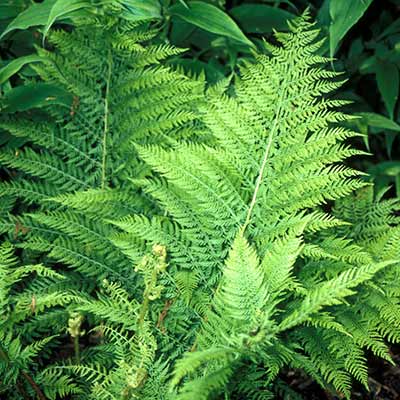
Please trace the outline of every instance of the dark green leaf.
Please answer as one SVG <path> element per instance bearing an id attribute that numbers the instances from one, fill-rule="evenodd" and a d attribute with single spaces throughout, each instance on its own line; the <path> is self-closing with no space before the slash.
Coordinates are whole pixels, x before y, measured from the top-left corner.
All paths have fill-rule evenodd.
<path id="1" fill-rule="evenodd" d="M 43 83 L 33 83 L 26 85 L 17 87 L 6 93 L 0 100 L 1 110 L 7 112 L 24 111 L 33 108 L 38 108 L 53 104 L 61 105 L 70 108 L 72 103 L 72 95 L 59 87 L 54 85 Z"/>
<path id="2" fill-rule="evenodd" d="M 388 157 L 391 158 L 393 144 L 398 135 L 397 133 L 393 132 L 386 132 L 385 135 L 385 143 Z"/>
<path id="3" fill-rule="evenodd" d="M 250 46 L 254 46 L 251 41 L 249 41 L 237 25 L 225 12 L 210 4 L 198 1 L 193 1 L 188 3 L 189 8 L 184 7 L 182 4 L 177 4 L 171 7 L 170 10 L 171 15 L 182 19 L 189 23 L 215 34 L 225 36 Z"/>
<path id="4" fill-rule="evenodd" d="M 391 119 L 393 119 L 394 115 L 394 109 L 398 98 L 399 86 L 399 71 L 396 65 L 392 63 L 384 61 L 379 60 L 377 64 L 376 73 L 376 77 L 379 90 L 382 96 L 387 110 Z"/>
<path id="5" fill-rule="evenodd" d="M 175 64 L 179 65 L 192 75 L 196 75 L 205 74 L 209 83 L 214 83 L 224 78 L 224 71 L 222 66 L 219 66 L 212 63 L 213 59 L 208 63 L 203 62 L 199 60 L 179 59 Z"/>
<path id="6" fill-rule="evenodd" d="M 124 0 L 120 2 L 124 7 L 122 15 L 125 19 L 135 21 L 151 19 L 161 19 L 161 6 L 159 0 L 148 0 L 144 2 L 140 0 Z"/>
<path id="7" fill-rule="evenodd" d="M 353 40 L 350 46 L 349 52 L 348 55 L 349 58 L 355 58 L 360 56 L 361 55 L 362 55 L 364 49 L 363 42 L 361 38 L 356 38 L 358 39 Z"/>
<path id="8" fill-rule="evenodd" d="M 396 20 L 390 25 L 378 36 L 377 40 L 381 40 L 385 38 L 387 36 L 391 35 L 400 31 L 400 18 Z"/>
<path id="9" fill-rule="evenodd" d="M 269 33 L 273 31 L 273 29 L 283 31 L 288 29 L 287 21 L 293 19 L 295 15 L 279 8 L 261 4 L 245 4 L 238 6 L 231 9 L 230 13 L 246 33 Z"/>
<path id="10" fill-rule="evenodd" d="M 369 126 L 371 126 L 375 128 L 381 128 L 382 130 L 386 129 L 394 131 L 400 131 L 400 125 L 393 121 L 388 118 L 387 118 L 382 115 L 370 112 L 366 112 L 358 114 L 366 121 Z"/>
<path id="11" fill-rule="evenodd" d="M 396 176 L 400 174 L 400 161 L 388 161 L 386 162 L 382 162 L 378 164 L 371 167 L 369 172 L 373 175 L 378 176 L 376 175 Z"/>
<path id="12" fill-rule="evenodd" d="M 2 84 L 3 83 L 13 75 L 18 72 L 21 68 L 27 64 L 34 62 L 39 62 L 44 60 L 43 58 L 37 55 L 28 55 L 30 56 L 21 57 L 13 60 L 6 65 L 2 68 L 0 70 L 0 84 Z"/>
<path id="13" fill-rule="evenodd" d="M 330 55 L 333 56 L 341 40 L 355 23 L 357 22 L 368 8 L 372 2 L 372 0 L 330 0 L 329 5 L 329 9 L 331 21 L 330 26 Z"/>
<path id="14" fill-rule="evenodd" d="M 64 17 L 69 14 L 85 8 L 91 7 L 91 4 L 86 0 L 57 0 L 54 4 L 49 13 L 43 33 L 43 37 L 44 39 L 48 31 L 55 21 L 59 19 L 60 17 Z"/>
<path id="15" fill-rule="evenodd" d="M 185 42 L 190 36 L 197 28 L 191 24 L 179 19 L 177 19 L 172 25 L 170 30 L 169 37 L 170 41 L 175 45 L 183 47 L 188 46 Z"/>
<path id="16" fill-rule="evenodd" d="M 57 0 L 46 0 L 42 3 L 36 3 L 32 5 L 26 10 L 17 16 L 7 27 L 1 35 L 0 39 L 10 32 L 17 29 L 27 29 L 33 26 L 45 25 L 48 19 L 50 12 L 56 1 Z"/>
<path id="17" fill-rule="evenodd" d="M 317 18 L 318 21 L 321 26 L 325 26 L 328 27 L 330 23 L 330 14 L 329 10 L 330 6 L 330 0 L 324 0 L 318 11 Z"/>
<path id="18" fill-rule="evenodd" d="M 366 59 L 360 64 L 359 69 L 360 74 L 369 74 L 374 73 L 376 72 L 377 58 L 375 55 L 370 57 L 369 57 Z"/>
<path id="19" fill-rule="evenodd" d="M 16 3 L 14 0 L 13 4 L 0 4 L 0 20 L 15 18 L 19 13 L 23 11 L 23 4 L 14 4 Z"/>

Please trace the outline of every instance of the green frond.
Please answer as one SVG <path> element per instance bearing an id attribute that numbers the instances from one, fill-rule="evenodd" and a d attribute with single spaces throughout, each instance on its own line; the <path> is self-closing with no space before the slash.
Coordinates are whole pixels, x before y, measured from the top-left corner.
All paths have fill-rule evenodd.
<path id="1" fill-rule="evenodd" d="M 105 292 L 104 294 L 100 294 L 98 300 L 86 300 L 81 302 L 77 307 L 78 310 L 85 313 L 91 313 L 101 320 L 102 319 L 106 319 L 115 324 L 122 324 L 126 330 L 135 330 L 137 326 L 137 322 L 140 304 L 135 301 L 130 300 L 126 291 L 116 284 L 111 284 L 105 281 L 103 283 Z M 129 315 L 129 320 L 125 317 Z"/>
<path id="2" fill-rule="evenodd" d="M 55 400 L 60 397 L 63 398 L 69 396 L 79 395 L 83 394 L 83 392 L 71 377 L 66 376 L 62 375 L 61 371 L 49 370 L 45 370 L 36 376 L 38 382 L 43 389 L 45 396 L 50 400 Z"/>
<path id="3" fill-rule="evenodd" d="M 205 363 L 208 363 L 214 361 L 217 363 L 232 357 L 232 351 L 228 348 L 211 348 L 206 350 L 199 352 L 188 353 L 185 357 L 178 361 L 175 367 L 173 380 L 172 378 L 171 382 L 171 386 L 175 386 L 187 375 L 195 372 L 201 366 Z"/>
<path id="4" fill-rule="evenodd" d="M 321 331 L 313 330 L 313 328 L 304 328 L 300 333 L 301 342 L 305 352 L 309 355 L 311 361 L 326 384 L 332 384 L 336 390 L 343 394 L 348 400 L 350 397 L 351 381 L 351 377 L 344 367 L 345 360 L 342 356 L 333 358 L 329 346 L 330 342 L 328 338 L 323 335 Z"/>
<path id="5" fill-rule="evenodd" d="M 341 273 L 337 277 L 322 283 L 308 292 L 304 299 L 295 307 L 294 311 L 281 322 L 279 329 L 285 330 L 304 322 L 314 313 L 318 311 L 324 306 L 337 305 L 344 301 L 344 298 L 355 293 L 353 288 L 369 280 L 378 272 L 384 268 L 394 264 L 392 261 L 383 262 L 350 269 Z"/>
<path id="6" fill-rule="evenodd" d="M 216 304 L 217 307 L 223 305 L 224 312 L 229 312 L 229 316 L 232 320 L 242 324 L 249 324 L 250 326 L 254 323 L 253 319 L 262 308 L 268 301 L 270 297 L 263 284 L 263 275 L 260 264 L 254 249 L 251 249 L 244 237 L 239 234 L 233 243 L 231 251 L 225 266 L 221 286 L 217 291 L 218 301 L 223 304 Z"/>
<path id="7" fill-rule="evenodd" d="M 198 287 L 199 283 L 199 278 L 194 272 L 188 271 L 178 271 L 174 276 L 174 280 L 181 297 L 182 297 L 187 304 L 189 304 L 192 298 L 194 290 Z"/>

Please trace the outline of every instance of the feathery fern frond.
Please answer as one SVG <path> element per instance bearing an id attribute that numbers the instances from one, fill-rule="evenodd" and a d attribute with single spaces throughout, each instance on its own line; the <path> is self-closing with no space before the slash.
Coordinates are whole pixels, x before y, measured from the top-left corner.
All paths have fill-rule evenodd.
<path id="1" fill-rule="evenodd" d="M 43 394 L 36 381 L 35 375 L 39 370 L 41 362 L 48 354 L 56 337 L 63 332 L 57 329 L 63 316 L 56 313 L 56 317 L 52 321 L 52 335 L 41 336 L 42 330 L 47 326 L 41 318 L 45 310 L 51 321 L 52 314 L 47 311 L 60 307 L 64 307 L 63 314 L 65 314 L 65 307 L 78 297 L 72 292 L 58 290 L 58 284 L 64 280 L 64 276 L 41 265 L 19 265 L 18 259 L 14 255 L 14 249 L 9 243 L 5 243 L 0 246 L 0 370 L 1 379 L 0 393 L 11 393 L 16 390 L 20 396 L 27 392 L 33 392 L 38 396 Z"/>
<path id="2" fill-rule="evenodd" d="M 358 135 L 340 124 L 350 117 L 336 110 L 346 103 L 329 99 L 327 95 L 341 85 L 338 74 L 322 68 L 327 60 L 314 54 L 322 44 L 315 41 L 319 33 L 305 16 L 291 23 L 291 32 L 277 35 L 278 46 L 264 45 L 271 56 L 256 55 L 256 62 L 245 65 L 232 88 L 233 96 L 210 90 L 200 111 L 215 140 L 208 144 L 178 143 L 171 149 L 159 146 L 136 145 L 140 157 L 159 175 L 135 182 L 158 203 L 162 214 L 153 216 L 135 215 L 122 218 L 115 223 L 135 245 L 161 243 L 167 247 L 171 256 L 169 269 L 174 281 L 166 281 L 166 292 L 178 297 L 186 292 L 182 285 L 181 273 L 191 273 L 199 279 L 193 289 L 187 288 L 193 297 L 199 291 L 207 292 L 211 309 L 200 317 L 187 300 L 178 308 L 170 307 L 164 326 L 168 335 L 172 335 L 178 316 L 186 307 L 191 326 L 203 328 L 190 330 L 193 345 L 176 365 L 175 385 L 187 374 L 178 393 L 178 398 L 208 398 L 213 393 L 223 392 L 227 395 L 233 390 L 227 383 L 232 382 L 241 363 L 271 366 L 268 372 L 271 383 L 285 365 L 303 369 L 322 385 L 329 386 L 349 397 L 352 376 L 366 384 L 364 347 L 375 348 L 382 354 L 379 341 L 351 338 L 340 316 L 345 302 L 371 290 L 371 282 L 386 274 L 396 263 L 397 258 L 375 259 L 364 245 L 336 233 L 352 229 L 350 222 L 321 213 L 319 207 L 328 201 L 341 198 L 364 185 L 357 177 L 359 173 L 341 164 L 343 160 L 360 152 L 344 144 L 344 140 Z M 227 347 L 235 356 L 219 364 L 212 360 L 213 350 Z M 327 341 L 323 349 L 315 348 L 312 341 L 302 342 L 308 332 Z M 345 343 L 350 359 L 345 362 L 343 352 L 332 351 L 341 340 Z M 190 365 L 197 351 L 201 363 L 190 372 L 180 365 Z M 273 352 L 278 346 L 286 356 L 282 357 Z M 351 309 L 352 318 L 356 318 L 357 310 Z M 229 250 L 228 262 L 223 264 Z M 206 362 L 209 348 L 210 362 Z"/>

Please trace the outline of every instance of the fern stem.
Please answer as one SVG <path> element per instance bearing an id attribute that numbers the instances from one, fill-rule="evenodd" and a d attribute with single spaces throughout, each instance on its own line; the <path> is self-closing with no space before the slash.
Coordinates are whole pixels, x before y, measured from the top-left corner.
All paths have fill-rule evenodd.
<path id="1" fill-rule="evenodd" d="M 29 400 L 29 398 L 23 387 L 20 383 L 18 379 L 17 378 L 16 384 L 16 386 L 15 384 L 17 390 L 25 400 Z M 0 343 L 0 357 L 6 364 L 10 364 L 10 360 L 6 352 Z"/>
<path id="2" fill-rule="evenodd" d="M 138 327 L 140 328 L 143 324 L 145 316 L 147 313 L 148 308 L 149 304 L 149 300 L 148 293 L 145 292 L 144 295 L 143 303 L 141 308 L 140 313 L 138 320 Z"/>
<path id="3" fill-rule="evenodd" d="M 10 360 L 7 354 L 3 348 L 3 347 L 0 343 L 0 358 L 3 359 L 5 363 L 9 364 L 10 362 Z"/>
<path id="4" fill-rule="evenodd" d="M 37 385 L 31 376 L 24 371 L 21 370 L 21 374 L 30 385 L 36 394 L 39 400 L 47 400 L 40 388 Z"/>
<path id="5" fill-rule="evenodd" d="M 272 139 L 274 132 L 275 131 L 271 131 L 263 158 L 258 176 L 257 177 L 255 189 L 253 193 L 252 199 L 248 210 L 245 222 L 242 229 L 243 233 L 245 231 L 251 219 L 252 213 L 256 203 L 259 190 L 261 186 L 261 184 L 268 159 L 270 150 L 272 143 Z"/>
<path id="6" fill-rule="evenodd" d="M 107 75 L 105 92 L 104 105 L 104 124 L 103 128 L 102 151 L 102 168 L 101 185 L 101 189 L 105 189 L 106 179 L 106 172 L 107 150 L 107 140 L 109 128 L 109 121 L 108 117 L 109 109 L 109 99 L 110 85 L 112 70 L 112 62 L 111 51 L 109 51 L 108 56 L 108 71 Z"/>
<path id="7" fill-rule="evenodd" d="M 157 280 L 157 270 L 153 269 L 150 282 L 147 286 L 144 293 L 144 297 L 143 301 L 138 320 L 138 324 L 139 328 L 143 325 L 144 319 L 147 313 L 149 305 L 150 300 L 149 297 L 152 289 L 155 285 Z"/>
<path id="8" fill-rule="evenodd" d="M 74 346 L 74 350 L 75 360 L 77 364 L 80 364 L 80 349 L 79 336 L 75 336 L 73 339 Z"/>
<path id="9" fill-rule="evenodd" d="M 29 374 L 22 370 L 20 372 L 21 374 L 27 382 L 32 388 L 36 394 L 38 399 L 41 400 L 47 400 L 40 388 L 37 385 L 33 379 Z M 6 364 L 10 364 L 11 362 L 9 357 L 7 353 L 4 349 L 2 345 L 0 343 L 0 358 L 3 359 Z M 18 391 L 22 396 L 25 400 L 29 398 L 26 393 L 22 386 L 17 380 L 16 385 L 16 387 Z"/>
<path id="10" fill-rule="evenodd" d="M 286 91 L 285 87 L 281 92 L 277 106 L 276 115 L 267 143 L 258 175 L 256 181 L 255 189 L 253 193 L 252 199 L 246 216 L 246 219 L 242 227 L 242 232 L 244 233 L 251 220 L 252 215 L 254 208 L 256 204 L 258 193 L 260 189 L 269 156 L 274 137 L 278 129 L 278 125 L 281 117 L 282 109 L 281 104 Z"/>
<path id="11" fill-rule="evenodd" d="M 25 390 L 19 381 L 18 379 L 16 382 L 16 388 L 18 392 L 22 397 L 25 400 L 29 400 L 29 397 Z"/>

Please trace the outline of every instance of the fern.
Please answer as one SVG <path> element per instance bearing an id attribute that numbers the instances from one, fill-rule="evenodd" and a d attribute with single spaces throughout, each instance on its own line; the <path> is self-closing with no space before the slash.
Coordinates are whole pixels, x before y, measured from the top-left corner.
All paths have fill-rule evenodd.
<path id="1" fill-rule="evenodd" d="M 14 136 L 25 138 L 26 145 L 16 151 L 4 149 L 0 154 L 0 163 L 17 176 L 9 182 L 2 183 L 0 191 L 6 198 L 18 199 L 35 211 L 31 214 L 25 213 L 20 217 L 12 216 L 1 223 L 1 230 L 23 239 L 22 247 L 36 251 L 46 250 L 51 258 L 72 266 L 85 275 L 102 279 L 109 276 L 124 282 L 131 273 L 130 261 L 109 242 L 110 228 L 102 218 L 116 218 L 133 212 L 151 209 L 126 177 L 139 178 L 148 174 L 148 169 L 138 159 L 132 143 L 155 143 L 169 146 L 176 138 L 195 137 L 201 126 L 194 121 L 193 103 L 200 97 L 202 84 L 160 64 L 161 60 L 181 52 L 167 45 L 142 45 L 157 33 L 149 31 L 147 25 L 139 25 L 105 15 L 97 20 L 90 19 L 71 32 L 55 31 L 48 35 L 49 46 L 54 46 L 54 51 L 37 49 L 44 62 L 32 66 L 42 80 L 59 87 L 71 94 L 73 100 L 70 108 L 52 105 L 45 108 L 45 121 L 39 121 L 28 112 L 21 115 L 4 114 L 0 122 L 1 127 Z M 71 200 L 68 193 L 76 193 Z"/>
<path id="2" fill-rule="evenodd" d="M 49 351 L 54 345 L 55 338 L 62 333 L 65 316 L 65 307 L 72 302 L 76 301 L 78 297 L 72 288 L 68 291 L 57 286 L 66 278 L 54 271 L 41 265 L 18 265 L 17 259 L 13 254 L 14 250 L 9 243 L 3 243 L 0 248 L 0 372 L 2 377 L 0 387 L 0 391 L 15 399 L 28 398 L 28 394 L 37 396 L 40 400 L 45 398 L 42 391 L 38 385 L 39 381 L 36 376 L 40 370 L 40 359 L 45 360 L 49 355 Z M 57 307 L 64 308 L 61 315 L 57 311 Z M 50 326 L 53 334 L 48 334 Z M 46 315 L 46 319 L 42 319 L 42 315 Z M 43 336 L 43 330 L 48 335 Z"/>
<path id="3" fill-rule="evenodd" d="M 62 264 L 73 268 L 62 275 L 63 283 L 55 284 L 49 280 L 38 283 L 34 280 L 21 295 L 4 291 L 4 303 L 13 298 L 17 312 L 15 323 L 19 323 L 34 310 L 37 314 L 35 321 L 28 319 L 21 327 L 9 326 L 16 335 L 21 331 L 30 340 L 30 336 L 41 337 L 50 329 L 62 333 L 63 340 L 70 338 L 75 344 L 75 360 L 84 359 L 86 353 L 80 354 L 79 335 L 74 329 L 68 306 L 72 302 L 90 307 L 90 295 L 106 277 L 111 277 L 134 291 L 132 285 L 139 287 L 131 262 L 109 239 L 111 229 L 105 218 L 116 218 L 139 210 L 147 212 L 155 207 L 139 195 L 127 177 L 141 178 L 149 173 L 149 169 L 137 158 L 133 143 L 155 143 L 170 147 L 178 138 L 202 140 L 202 128 L 194 112 L 194 104 L 199 98 L 203 84 L 161 64 L 162 60 L 182 52 L 168 45 L 147 43 L 157 34 L 147 25 L 128 22 L 106 12 L 82 21 L 70 32 L 53 30 L 47 37 L 49 50 L 37 49 L 44 62 L 31 66 L 39 76 L 32 81 L 51 85 L 68 94 L 72 101 L 67 107 L 50 104 L 42 109 L 38 118 L 29 111 L 14 115 L 4 108 L 0 125 L 14 137 L 21 139 L 23 146 L 16 150 L 6 146 L 1 149 L 0 162 L 10 177 L 0 187 L 2 210 L 1 230 L 22 249 L 21 258 L 40 259 L 47 265 L 26 270 L 26 274 L 53 271 L 47 267 L 63 270 Z M 51 398 L 73 394 L 87 393 L 70 377 L 46 370 L 39 372 L 35 366 L 36 381 L 45 395 Z M 93 308 L 101 315 L 100 298 Z M 110 301 L 110 314 L 115 313 L 116 304 Z M 7 343 L 19 343 L 17 339 L 13 337 L 7 337 Z M 109 302 L 107 295 L 103 302 Z"/>
<path id="4" fill-rule="evenodd" d="M 166 395 L 167 364 L 160 359 L 156 359 L 157 344 L 152 332 L 151 320 L 148 315 L 153 301 L 159 296 L 162 287 L 157 284 L 159 274 L 164 273 L 166 266 L 165 261 L 166 257 L 165 250 L 159 247 L 155 247 L 150 255 L 146 255 L 137 267 L 143 276 L 145 284 L 141 305 L 134 299 L 119 285 L 103 281 L 104 293 L 100 293 L 97 300 L 91 299 L 83 299 L 74 308 L 76 313 L 70 324 L 70 331 L 75 328 L 74 336 L 79 337 L 81 333 L 76 323 L 80 326 L 83 314 L 94 317 L 96 322 L 102 322 L 94 330 L 100 335 L 103 345 L 97 346 L 96 350 L 99 354 L 94 358 L 87 352 L 83 352 L 81 358 L 73 365 L 61 365 L 49 367 L 43 374 L 42 380 L 47 385 L 56 378 L 57 382 L 64 380 L 75 382 L 71 378 L 60 373 L 61 370 L 72 376 L 77 376 L 84 380 L 85 384 L 79 388 L 86 398 L 101 399 L 121 399 L 138 398 L 159 399 Z M 110 360 L 105 364 L 100 356 L 102 352 Z"/>
<path id="5" fill-rule="evenodd" d="M 2 382 L 5 395 L 27 397 L 89 399 L 272 399 L 277 395 L 297 397 L 280 376 L 289 368 L 299 369 L 328 390 L 350 399 L 353 379 L 368 387 L 367 350 L 391 362 L 386 341 L 399 342 L 399 232 L 398 201 L 376 197 L 360 178 L 362 174 L 344 165 L 346 158 L 363 153 L 346 144 L 347 139 L 359 136 L 341 123 L 352 118 L 340 111 L 347 102 L 333 99 L 331 94 L 342 85 L 340 74 L 324 69 L 329 60 L 317 55 L 322 43 L 307 13 L 290 23 L 288 33 L 276 33 L 276 45 L 263 43 L 263 51 L 242 65 L 239 74 L 205 90 L 201 79 L 190 78 L 165 66 L 165 59 L 179 54 L 178 50 L 158 42 L 151 24 L 128 23 L 109 11 L 81 21 L 71 32 L 52 31 L 47 38 L 53 50 L 37 49 L 44 61 L 34 66 L 39 79 L 70 94 L 73 102 L 66 108 L 53 104 L 43 107 L 41 120 L 28 112 L 1 117 L 0 127 L 25 140 L 20 150 L 2 148 L 0 158 L 11 179 L 1 184 L 2 230 L 17 247 L 21 261 L 14 258 L 9 244 L 1 249 L 0 307 L 5 318 L 0 327 Z M 68 347 L 66 356 L 53 357 L 58 349 Z M 43 339 L 50 329 L 58 338 Z"/>
<path id="6" fill-rule="evenodd" d="M 360 153 L 342 144 L 344 139 L 358 134 L 340 127 L 332 127 L 331 123 L 343 120 L 346 116 L 332 108 L 345 103 L 335 100 L 319 100 L 319 96 L 339 86 L 339 82 L 326 79 L 338 75 L 323 70 L 316 65 L 326 60 L 312 54 L 319 46 L 311 44 L 318 33 L 315 29 L 299 34 L 295 42 L 285 37 L 285 47 L 279 48 L 266 47 L 276 55 L 272 58 L 258 54 L 256 63 L 248 66 L 235 86 L 235 96 L 220 95 L 211 90 L 208 95 L 207 107 L 201 107 L 203 117 L 216 142 L 215 146 L 182 142 L 171 150 L 156 146 L 136 146 L 140 155 L 161 177 L 154 179 L 147 179 L 140 183 L 142 189 L 157 200 L 165 214 L 148 219 L 143 216 L 128 216 L 115 224 L 136 238 L 154 243 L 162 243 L 174 253 L 173 257 L 181 268 L 193 270 L 205 284 L 212 286 L 219 280 L 221 269 L 231 243 L 240 227 L 245 226 L 248 233 L 265 252 L 274 239 L 305 224 L 311 229 L 318 230 L 339 222 L 328 219 L 321 213 L 314 213 L 312 218 L 303 211 L 313 209 L 325 200 L 341 197 L 362 184 L 355 179 L 348 179 L 359 173 L 338 164 L 343 158 Z M 303 22 L 298 24 L 297 30 L 301 30 Z"/>
<path id="7" fill-rule="evenodd" d="M 221 87 L 207 91 L 207 104 L 200 105 L 199 111 L 214 139 L 210 144 L 180 143 L 170 150 L 156 145 L 136 145 L 140 156 L 159 175 L 137 182 L 144 192 L 158 201 L 162 214 L 151 217 L 140 215 L 127 216 L 114 223 L 126 233 L 122 248 L 128 255 L 134 252 L 125 245 L 131 236 L 132 248 L 140 242 L 165 245 L 169 252 L 171 281 L 166 281 L 166 298 L 176 298 L 164 321 L 167 336 L 176 336 L 188 353 L 176 365 L 173 386 L 178 386 L 177 398 L 212 398 L 223 392 L 228 396 L 235 394 L 238 371 L 248 365 L 266 369 L 266 395 L 274 393 L 273 383 L 284 366 L 302 368 L 322 385 L 349 397 L 352 377 L 367 384 L 364 348 L 375 348 L 383 356 L 382 338 L 394 333 L 373 331 L 375 339 L 369 338 L 368 329 L 351 338 L 349 327 L 341 317 L 345 309 L 351 322 L 359 321 L 358 307 L 348 307 L 359 296 L 373 293 L 371 282 L 386 276 L 396 265 L 398 254 L 390 253 L 392 257 L 376 259 L 366 246 L 341 233 L 352 228 L 340 215 L 330 216 L 320 211 L 320 205 L 343 197 L 364 185 L 357 177 L 361 174 L 341 164 L 344 159 L 362 153 L 344 144 L 345 139 L 359 135 L 340 125 L 348 116 L 336 110 L 346 102 L 328 99 L 327 95 L 341 85 L 338 74 L 322 68 L 328 60 L 315 55 L 322 43 L 315 41 L 319 33 L 304 17 L 291 23 L 291 32 L 276 35 L 279 46 L 265 45 L 266 55 L 255 55 L 255 62 L 243 66 L 240 76 L 232 86 L 235 95 L 228 96 Z M 199 314 L 188 298 L 188 293 L 205 302 Z M 190 331 L 179 330 L 183 313 Z M 186 291 L 182 284 L 182 273 L 189 277 Z M 325 342 L 318 346 L 317 337 Z M 345 351 L 339 344 L 346 343 Z"/>

